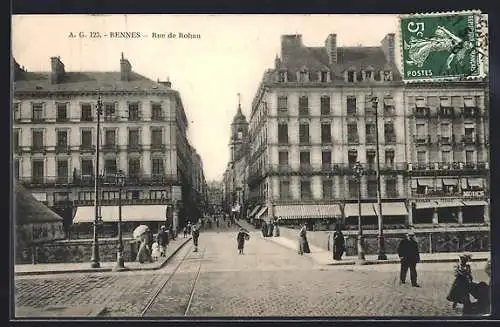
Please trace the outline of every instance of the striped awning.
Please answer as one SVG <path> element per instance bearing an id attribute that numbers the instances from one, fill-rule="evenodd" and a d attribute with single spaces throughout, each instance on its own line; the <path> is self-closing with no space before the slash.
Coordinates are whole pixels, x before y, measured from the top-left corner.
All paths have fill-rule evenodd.
<path id="1" fill-rule="evenodd" d="M 459 207 L 464 206 L 464 203 L 462 201 L 458 200 L 450 200 L 446 201 L 440 200 L 441 201 L 436 201 L 436 206 L 437 208 L 454 207 Z"/>
<path id="2" fill-rule="evenodd" d="M 143 221 L 165 221 L 166 217 L 166 211 L 167 209 L 165 205 L 129 205 L 125 206 L 122 206 L 122 221 L 126 222 Z M 72 223 L 95 222 L 95 210 L 93 206 L 85 206 L 83 207 L 78 207 Z M 103 222 L 117 222 L 119 219 L 119 206 L 101 206 L 101 216 Z"/>
<path id="3" fill-rule="evenodd" d="M 345 205 L 344 209 L 344 213 L 345 217 L 349 217 L 358 216 L 358 210 L 359 212 L 358 204 L 354 204 L 350 203 Z M 376 216 L 376 212 L 375 211 L 372 203 L 362 203 L 361 206 L 361 215 L 364 216 Z"/>
<path id="4" fill-rule="evenodd" d="M 434 182 L 433 179 L 420 178 L 419 180 L 418 178 L 418 185 L 421 186 L 433 187 L 434 186 Z"/>
<path id="5" fill-rule="evenodd" d="M 435 201 L 427 201 L 425 202 L 416 202 L 415 207 L 417 209 L 426 209 L 435 208 L 437 204 L 437 202 Z"/>
<path id="6" fill-rule="evenodd" d="M 262 206 L 258 205 L 256 206 L 252 209 L 252 210 L 249 215 L 250 218 L 254 216 L 258 211 L 261 207 Z"/>
<path id="7" fill-rule="evenodd" d="M 465 200 L 461 202 L 463 202 L 465 206 L 481 206 L 488 205 L 488 202 L 481 200 Z"/>
<path id="8" fill-rule="evenodd" d="M 403 215 L 404 216 L 408 214 L 408 212 L 404 203 L 400 202 L 394 202 L 392 203 L 382 203 L 382 214 L 385 216 L 399 216 Z M 374 209 L 378 216 L 378 212 L 379 213 L 377 204 L 374 204 Z"/>
<path id="9" fill-rule="evenodd" d="M 484 187 L 483 183 L 483 179 L 479 178 L 470 178 L 466 181 L 468 181 L 468 185 L 471 187 L 475 187 L 482 188 Z"/>
<path id="10" fill-rule="evenodd" d="M 443 184 L 446 186 L 456 186 L 458 184 L 458 180 L 456 179 L 442 179 Z"/>
<path id="11" fill-rule="evenodd" d="M 266 216 L 263 214 L 267 212 L 267 207 L 265 206 L 261 208 L 255 216 L 255 219 L 261 219 L 262 216 Z"/>
<path id="12" fill-rule="evenodd" d="M 275 207 L 275 215 L 284 219 L 299 219 L 322 218 L 332 218 L 341 216 L 341 212 L 340 208 L 338 204 L 322 204 L 318 205 L 283 205 Z"/>

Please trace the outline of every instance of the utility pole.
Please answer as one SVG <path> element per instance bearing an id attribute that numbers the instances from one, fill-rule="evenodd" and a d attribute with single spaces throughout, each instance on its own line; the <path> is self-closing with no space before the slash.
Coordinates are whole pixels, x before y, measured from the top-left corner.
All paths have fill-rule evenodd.
<path id="1" fill-rule="evenodd" d="M 97 120 L 96 143 L 96 161 L 94 186 L 95 190 L 95 217 L 93 229 L 93 240 L 92 249 L 91 268 L 99 268 L 100 266 L 99 246 L 98 239 L 98 227 L 100 223 L 99 192 L 99 167 L 100 145 L 100 117 L 102 113 L 102 109 L 103 105 L 102 103 L 101 96 L 99 95 L 96 107 Z"/>
<path id="2" fill-rule="evenodd" d="M 376 167 L 377 189 L 377 195 L 378 217 L 378 260 L 387 260 L 387 257 L 385 253 L 385 243 L 383 233 L 383 216 L 381 198 L 381 192 L 380 169 L 380 158 L 379 139 L 378 116 L 378 98 L 374 96 L 371 100 L 372 100 L 372 105 L 375 112 L 375 118 L 376 140 Z"/>

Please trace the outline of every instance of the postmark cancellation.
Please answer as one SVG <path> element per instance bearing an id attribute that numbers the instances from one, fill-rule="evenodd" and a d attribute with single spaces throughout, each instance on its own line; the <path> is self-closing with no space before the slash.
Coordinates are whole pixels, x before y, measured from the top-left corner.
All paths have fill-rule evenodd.
<path id="1" fill-rule="evenodd" d="M 402 68 L 405 82 L 410 82 L 482 79 L 486 74 L 488 56 L 487 45 L 488 36 L 487 27 L 487 15 L 477 11 L 464 11 L 460 12 L 434 13 L 405 15 L 400 16 L 399 24 L 401 48 Z"/>

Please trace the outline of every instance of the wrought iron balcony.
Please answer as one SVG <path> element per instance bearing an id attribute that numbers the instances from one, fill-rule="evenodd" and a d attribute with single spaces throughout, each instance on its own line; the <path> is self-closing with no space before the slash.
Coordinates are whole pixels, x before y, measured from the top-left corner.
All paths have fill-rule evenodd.
<path id="1" fill-rule="evenodd" d="M 366 137 L 366 144 L 375 144 L 376 142 L 376 137 L 375 135 L 367 134 Z"/>
<path id="2" fill-rule="evenodd" d="M 65 144 L 59 144 L 61 145 L 56 145 L 55 150 L 56 154 L 63 153 L 70 153 L 71 151 L 71 149 L 69 145 Z"/>
<path id="3" fill-rule="evenodd" d="M 300 108 L 299 106 L 299 116 L 302 117 L 308 117 L 310 115 L 309 108 L 305 107 Z"/>
<path id="4" fill-rule="evenodd" d="M 142 145 L 140 144 L 128 144 L 127 147 L 127 151 L 130 152 L 141 152 L 142 150 Z"/>
<path id="5" fill-rule="evenodd" d="M 157 114 L 153 114 L 151 118 L 152 121 L 165 121 L 165 117 L 163 115 Z"/>
<path id="6" fill-rule="evenodd" d="M 282 146 L 287 146 L 289 145 L 289 141 L 288 138 L 286 139 L 278 139 L 278 144 Z"/>
<path id="7" fill-rule="evenodd" d="M 100 150 L 103 152 L 119 152 L 119 148 L 118 145 L 114 144 L 106 144 L 102 145 Z"/>
<path id="8" fill-rule="evenodd" d="M 438 135 L 438 143 L 441 145 L 451 145 L 455 144 L 455 136 L 453 135 L 444 136 Z"/>
<path id="9" fill-rule="evenodd" d="M 470 118 L 474 119 L 480 117 L 480 109 L 476 107 L 465 107 L 461 109 L 461 114 L 463 118 Z"/>
<path id="10" fill-rule="evenodd" d="M 311 144 L 310 139 L 311 138 L 302 138 L 300 139 L 299 140 L 299 145 L 309 145 Z"/>
<path id="11" fill-rule="evenodd" d="M 70 186 L 73 182 L 72 178 L 69 176 L 34 176 L 30 177 L 21 177 L 17 180 L 23 185 L 28 188 L 37 187 L 66 187 Z"/>
<path id="12" fill-rule="evenodd" d="M 438 113 L 439 118 L 454 118 L 454 108 L 452 107 L 440 107 Z"/>
<path id="13" fill-rule="evenodd" d="M 395 112 L 395 107 L 391 106 L 385 106 L 383 111 L 384 117 L 394 117 L 396 113 Z"/>
<path id="14" fill-rule="evenodd" d="M 396 135 L 392 134 L 390 134 L 385 136 L 385 144 L 395 144 L 396 142 Z"/>
<path id="15" fill-rule="evenodd" d="M 31 153 L 44 153 L 44 155 L 47 151 L 47 147 L 43 145 L 32 145 L 31 148 Z"/>
<path id="16" fill-rule="evenodd" d="M 359 143 L 359 138 L 358 136 L 348 135 L 347 142 L 350 145 L 358 145 Z"/>
<path id="17" fill-rule="evenodd" d="M 150 147 L 151 151 L 155 151 L 162 152 L 166 151 L 166 145 L 164 144 L 154 143 L 150 145 Z"/>
<path id="18" fill-rule="evenodd" d="M 350 116 L 356 116 L 357 114 L 357 108 L 355 107 L 347 107 L 347 115 Z"/>
<path id="19" fill-rule="evenodd" d="M 80 152 L 89 152 L 94 153 L 96 149 L 95 145 L 89 144 L 81 144 L 79 147 Z"/>
<path id="20" fill-rule="evenodd" d="M 66 116 L 66 117 L 57 116 L 56 118 L 56 122 L 67 122 L 69 121 L 69 117 Z"/>
<path id="21" fill-rule="evenodd" d="M 82 117 L 81 115 L 80 121 L 85 122 L 92 122 L 94 120 L 93 116 L 89 115 L 83 115 Z"/>
<path id="22" fill-rule="evenodd" d="M 462 172 L 466 174 L 473 172 L 476 173 L 482 173 L 486 172 L 489 168 L 487 162 L 468 163 L 460 162 L 431 162 L 427 163 L 408 163 L 408 171 L 412 172 L 433 171 L 437 171 L 441 172 L 448 171 L 454 171 L 454 173 Z"/>
<path id="23" fill-rule="evenodd" d="M 414 139 L 416 144 L 419 145 L 426 145 L 431 143 L 431 136 L 429 135 L 414 135 Z"/>
<path id="24" fill-rule="evenodd" d="M 285 117 L 283 116 L 288 116 L 289 113 L 287 108 L 278 108 L 278 116 Z"/>
<path id="25" fill-rule="evenodd" d="M 429 118 L 430 116 L 430 108 L 424 107 L 416 107 L 413 112 L 416 119 L 417 118 Z"/>
<path id="26" fill-rule="evenodd" d="M 115 114 L 108 114 L 110 115 L 105 115 L 103 116 L 103 120 L 106 122 L 110 122 L 117 121 L 119 120 L 119 116 Z"/>
<path id="27" fill-rule="evenodd" d="M 31 122 L 34 123 L 42 123 L 46 121 L 46 118 L 44 117 L 32 117 Z"/>
<path id="28" fill-rule="evenodd" d="M 479 139 L 479 135 L 466 135 L 462 136 L 462 143 L 465 145 L 479 145 L 480 143 Z"/>

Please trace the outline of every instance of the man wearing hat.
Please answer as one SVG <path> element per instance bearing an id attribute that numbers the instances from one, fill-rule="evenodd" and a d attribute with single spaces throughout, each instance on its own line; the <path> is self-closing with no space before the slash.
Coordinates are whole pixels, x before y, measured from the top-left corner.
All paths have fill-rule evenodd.
<path id="1" fill-rule="evenodd" d="M 168 239 L 168 236 L 166 232 L 166 229 L 165 225 L 162 225 L 157 235 L 157 241 L 159 248 L 160 252 L 160 256 L 164 257 L 166 252 L 166 248 Z"/>
<path id="2" fill-rule="evenodd" d="M 405 282 L 408 269 L 410 270 L 410 275 L 411 283 L 413 287 L 420 287 L 417 282 L 417 276 L 416 265 L 420 260 L 418 244 L 414 237 L 415 235 L 413 231 L 409 231 L 406 235 L 405 239 L 401 240 L 398 247 L 398 253 L 401 263 L 400 277 L 400 281 L 403 285 Z"/>

